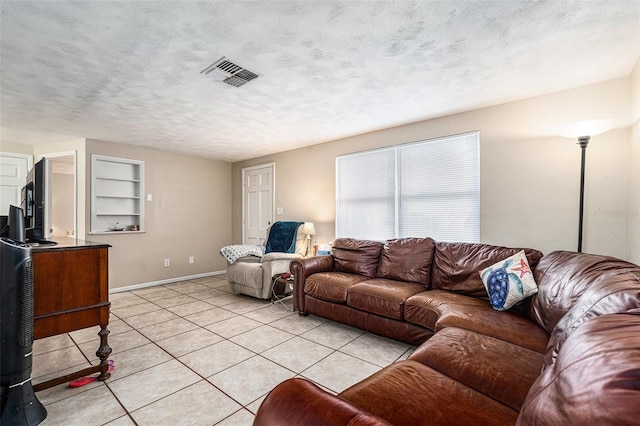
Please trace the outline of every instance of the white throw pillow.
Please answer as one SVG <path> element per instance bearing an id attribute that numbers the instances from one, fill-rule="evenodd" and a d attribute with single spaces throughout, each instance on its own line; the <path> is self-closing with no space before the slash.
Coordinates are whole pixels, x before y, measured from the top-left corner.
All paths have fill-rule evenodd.
<path id="1" fill-rule="evenodd" d="M 520 251 L 514 255 L 487 268 L 480 272 L 481 278 L 488 295 L 492 307 L 497 310 L 507 310 L 522 300 L 536 293 L 538 289 L 524 252 Z"/>

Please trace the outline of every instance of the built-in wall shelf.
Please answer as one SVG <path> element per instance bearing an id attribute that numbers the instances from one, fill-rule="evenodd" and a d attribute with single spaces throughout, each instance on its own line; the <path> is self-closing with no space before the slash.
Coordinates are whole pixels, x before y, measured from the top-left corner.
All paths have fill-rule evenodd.
<path id="1" fill-rule="evenodd" d="M 143 198 L 144 188 L 145 165 L 144 161 L 105 156 L 93 154 L 91 160 L 91 234 L 134 233 L 144 232 L 144 202 Z"/>

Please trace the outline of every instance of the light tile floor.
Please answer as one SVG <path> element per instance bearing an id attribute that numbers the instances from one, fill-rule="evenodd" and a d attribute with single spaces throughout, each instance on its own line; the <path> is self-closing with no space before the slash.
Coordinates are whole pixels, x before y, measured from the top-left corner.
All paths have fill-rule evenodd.
<path id="1" fill-rule="evenodd" d="M 110 343 L 115 368 L 110 379 L 74 389 L 65 384 L 36 393 L 49 412 L 44 425 L 218 425 L 250 425 L 260 404 L 270 390 L 283 380 L 296 376 L 308 378 L 330 392 L 338 393 L 389 364 L 406 357 L 415 349 L 411 346 L 383 338 L 315 316 L 303 317 L 291 312 L 291 298 L 284 300 L 289 310 L 280 304 L 231 293 L 224 276 L 214 276 L 131 291 L 111 294 Z M 98 327 L 34 341 L 33 377 L 35 383 L 97 363 Z"/>

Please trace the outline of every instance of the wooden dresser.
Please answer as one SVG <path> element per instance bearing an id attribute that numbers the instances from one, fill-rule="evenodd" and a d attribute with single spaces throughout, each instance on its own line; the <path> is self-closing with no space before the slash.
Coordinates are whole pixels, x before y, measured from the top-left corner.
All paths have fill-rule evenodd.
<path id="1" fill-rule="evenodd" d="M 110 303 L 108 296 L 108 244 L 97 243 L 70 238 L 54 238 L 55 245 L 41 245 L 32 247 L 32 253 L 34 273 L 34 340 L 99 325 L 100 329 L 99 333 L 100 341 L 96 354 L 101 364 L 34 385 L 36 391 L 44 389 L 94 373 L 99 372 L 98 380 L 106 380 L 110 375 L 108 368 L 108 357 L 112 351 L 107 342 Z"/>

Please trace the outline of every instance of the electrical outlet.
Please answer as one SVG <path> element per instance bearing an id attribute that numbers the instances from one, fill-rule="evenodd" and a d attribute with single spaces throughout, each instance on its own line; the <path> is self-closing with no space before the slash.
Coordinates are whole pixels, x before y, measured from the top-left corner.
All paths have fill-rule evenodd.
<path id="1" fill-rule="evenodd" d="M 169 267 L 170 265 L 170 259 L 164 259 L 164 267 Z"/>
<path id="2" fill-rule="evenodd" d="M 195 262 L 194 257 L 195 256 L 189 256 L 188 261 L 189 264 L 193 264 Z"/>

